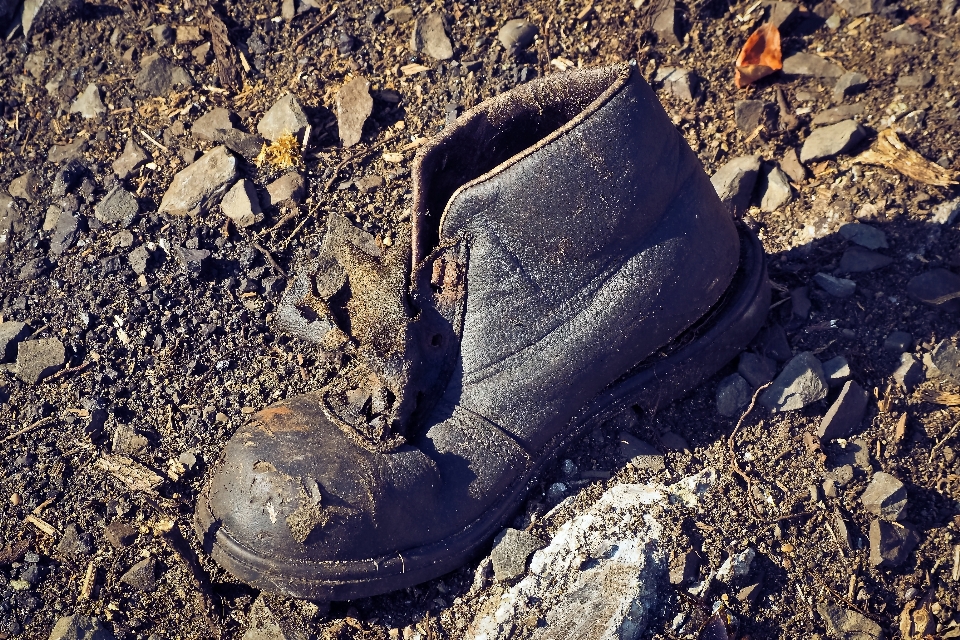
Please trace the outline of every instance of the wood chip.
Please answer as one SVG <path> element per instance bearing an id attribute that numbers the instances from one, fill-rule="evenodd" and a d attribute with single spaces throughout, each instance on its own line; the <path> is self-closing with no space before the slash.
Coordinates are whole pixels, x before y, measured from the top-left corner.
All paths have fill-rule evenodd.
<path id="1" fill-rule="evenodd" d="M 887 129 L 879 133 L 876 145 L 854 158 L 855 162 L 882 166 L 897 171 L 906 176 L 925 184 L 944 187 L 958 184 L 957 179 L 958 173 L 930 161 L 904 144 L 893 129 Z"/>
<path id="2" fill-rule="evenodd" d="M 424 72 L 429 70 L 431 68 L 421 64 L 415 63 L 411 63 L 401 67 L 401 71 L 405 76 L 409 76 Z"/>
<path id="3" fill-rule="evenodd" d="M 383 160 L 390 163 L 399 163 L 403 161 L 404 157 L 402 153 L 396 152 L 386 152 L 382 154 Z"/>
<path id="4" fill-rule="evenodd" d="M 930 390 L 920 390 L 919 399 L 923 401 L 950 407 L 960 406 L 960 394 L 942 391 Z"/>
<path id="5" fill-rule="evenodd" d="M 240 75 L 235 63 L 232 45 L 230 41 L 227 27 L 214 11 L 211 4 L 207 10 L 207 28 L 211 35 L 212 46 L 217 60 L 218 75 L 222 86 L 235 91 L 239 90 L 241 86 Z"/>
<path id="6" fill-rule="evenodd" d="M 59 533 L 55 527 L 37 516 L 31 514 L 26 516 L 25 521 L 31 524 L 45 534 L 51 537 L 56 537 Z"/>
<path id="7" fill-rule="evenodd" d="M 163 478 L 143 465 L 128 457 L 116 455 L 105 455 L 96 461 L 96 466 L 117 478 L 127 485 L 131 490 L 152 493 L 164 482 Z"/>
<path id="8" fill-rule="evenodd" d="M 96 565 L 93 559 L 89 563 L 85 573 L 78 598 L 81 601 L 88 600 L 92 596 L 96 580 Z"/>

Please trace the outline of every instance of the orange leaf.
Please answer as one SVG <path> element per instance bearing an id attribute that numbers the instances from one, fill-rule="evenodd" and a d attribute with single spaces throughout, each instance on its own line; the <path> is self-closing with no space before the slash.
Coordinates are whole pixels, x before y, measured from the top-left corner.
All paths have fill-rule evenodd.
<path id="1" fill-rule="evenodd" d="M 735 83 L 738 88 L 742 88 L 782 68 L 782 56 L 779 31 L 775 25 L 767 23 L 761 26 L 750 36 L 737 57 L 736 66 Z"/>

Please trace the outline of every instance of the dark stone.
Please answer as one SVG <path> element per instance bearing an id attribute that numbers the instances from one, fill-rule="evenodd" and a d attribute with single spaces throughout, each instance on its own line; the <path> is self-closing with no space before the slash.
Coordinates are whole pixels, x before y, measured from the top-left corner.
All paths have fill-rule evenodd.
<path id="1" fill-rule="evenodd" d="M 135 564 L 124 574 L 120 578 L 121 582 L 125 583 L 138 590 L 149 593 L 156 590 L 156 562 L 153 557 L 149 557 Z"/>
<path id="2" fill-rule="evenodd" d="M 890 522 L 883 520 L 875 520 L 871 522 L 869 533 L 870 553 L 870 562 L 873 566 L 881 568 L 894 568 L 903 564 L 919 542 L 919 536 L 914 526 L 910 523 Z"/>
<path id="3" fill-rule="evenodd" d="M 852 380 L 846 382 L 840 394 L 823 418 L 817 433 L 821 439 L 828 440 L 845 437 L 858 427 L 863 418 L 869 397 L 868 393 Z"/>
<path id="4" fill-rule="evenodd" d="M 888 335 L 883 344 L 883 348 L 888 351 L 903 353 L 911 349 L 913 345 L 913 338 L 911 334 L 903 331 L 895 331 Z"/>
<path id="5" fill-rule="evenodd" d="M 931 356 L 931 360 L 940 372 L 940 374 L 952 379 L 955 383 L 960 383 L 960 350 L 951 340 L 942 340 L 936 347 Z"/>
<path id="6" fill-rule="evenodd" d="M 900 480 L 889 474 L 882 472 L 876 472 L 860 498 L 861 502 L 866 510 L 888 521 L 895 521 L 904 518 L 907 505 L 907 495 L 906 488 Z"/>
<path id="7" fill-rule="evenodd" d="M 888 266 L 893 263 L 893 258 L 878 253 L 858 246 L 854 246 L 847 249 L 841 258 L 839 269 L 840 273 L 857 273 L 874 271 Z"/>
<path id="8" fill-rule="evenodd" d="M 915 387 L 923 382 L 924 378 L 924 369 L 922 364 L 914 354 L 910 353 L 902 353 L 901 358 L 901 363 L 897 370 L 892 374 L 894 379 L 907 393 L 912 392 Z"/>
<path id="9" fill-rule="evenodd" d="M 960 276 L 944 268 L 936 268 L 910 279 L 907 284 L 907 292 L 913 297 L 925 303 L 933 305 L 940 305 L 960 297 Z"/>
<path id="10" fill-rule="evenodd" d="M 738 366 L 738 372 L 753 388 L 757 388 L 768 382 L 772 381 L 776 373 L 776 364 L 772 359 L 750 352 L 742 352 Z"/>
<path id="11" fill-rule="evenodd" d="M 115 548 L 119 549 L 130 545 L 136 540 L 137 532 L 133 527 L 119 520 L 115 520 L 104 528 L 104 536 L 109 543 Z"/>

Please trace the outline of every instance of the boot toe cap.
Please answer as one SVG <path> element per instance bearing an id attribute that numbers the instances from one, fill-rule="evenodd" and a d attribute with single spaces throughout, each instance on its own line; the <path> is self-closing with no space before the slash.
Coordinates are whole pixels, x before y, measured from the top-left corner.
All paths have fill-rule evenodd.
<path id="1" fill-rule="evenodd" d="M 282 563 L 363 561 L 404 547 L 422 536 L 429 525 L 424 514 L 435 513 L 439 481 L 434 463 L 420 451 L 406 445 L 388 453 L 376 453 L 360 448 L 324 415 L 315 396 L 309 394 L 261 411 L 234 435 L 226 447 L 222 464 L 212 479 L 207 503 L 208 519 L 215 524 L 217 538 L 229 538 L 232 544 L 259 558 L 270 558 Z"/>

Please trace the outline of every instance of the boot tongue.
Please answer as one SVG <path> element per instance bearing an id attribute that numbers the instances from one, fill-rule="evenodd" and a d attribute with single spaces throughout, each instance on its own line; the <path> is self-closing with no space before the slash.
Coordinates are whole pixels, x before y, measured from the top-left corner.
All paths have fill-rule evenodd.
<path id="1" fill-rule="evenodd" d="M 394 246 L 386 246 L 338 214 L 332 213 L 328 220 L 328 229 L 321 246 L 321 253 L 306 274 L 300 274 L 281 304 L 281 324 L 291 333 L 316 343 L 326 351 L 349 355 L 346 365 L 322 392 L 328 415 L 358 443 L 369 449 L 388 450 L 400 445 L 409 434 L 411 419 L 417 400 L 413 385 L 414 369 L 419 362 L 414 313 L 409 298 L 410 234 L 407 226 Z"/>

